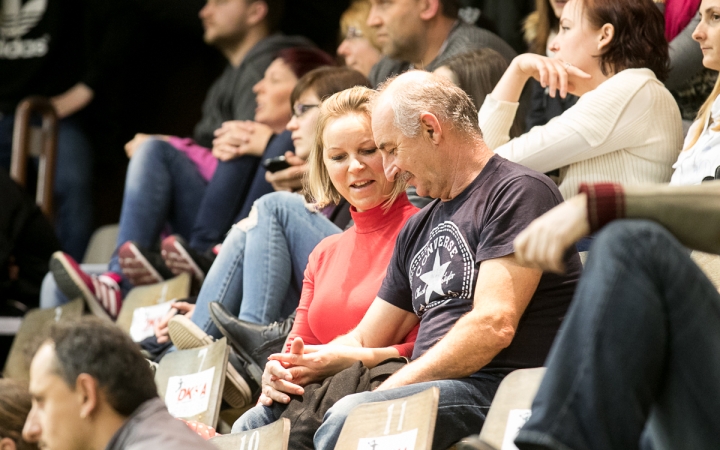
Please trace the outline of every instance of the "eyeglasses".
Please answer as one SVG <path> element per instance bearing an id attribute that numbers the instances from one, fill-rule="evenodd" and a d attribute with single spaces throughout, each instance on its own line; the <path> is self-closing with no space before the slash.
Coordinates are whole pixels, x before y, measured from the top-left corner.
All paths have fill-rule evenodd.
<path id="1" fill-rule="evenodd" d="M 318 104 L 299 104 L 299 103 L 294 105 L 293 110 L 293 116 L 298 118 L 300 117 L 309 110 L 313 108 L 321 106 Z"/>
<path id="2" fill-rule="evenodd" d="M 345 39 L 351 40 L 350 39 L 360 38 L 364 37 L 364 35 L 360 29 L 355 27 L 350 26 L 347 30 L 345 37 Z"/>

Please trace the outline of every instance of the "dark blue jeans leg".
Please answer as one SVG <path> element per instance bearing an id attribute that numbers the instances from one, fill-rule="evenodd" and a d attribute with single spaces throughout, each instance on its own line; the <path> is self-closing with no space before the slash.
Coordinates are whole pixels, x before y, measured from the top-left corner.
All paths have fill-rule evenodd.
<path id="1" fill-rule="evenodd" d="M 166 223 L 170 222 L 174 232 L 188 238 L 206 187 L 206 182 L 200 175 L 193 163 L 181 152 L 165 141 L 152 139 L 145 142 L 134 154 L 128 167 L 117 243 L 118 247 L 128 240 L 133 240 L 144 248 L 157 248 L 160 232 Z M 109 264 L 109 270 L 121 274 L 116 250 Z"/>
<path id="2" fill-rule="evenodd" d="M 251 156 L 245 156 L 224 162 L 220 161 L 213 177 L 207 187 L 207 191 L 199 207 L 197 216 L 192 229 L 192 234 L 189 244 L 192 248 L 202 252 L 223 241 L 244 201 L 250 188 L 255 173 L 259 164 L 259 158 Z"/>
<path id="3" fill-rule="evenodd" d="M 703 273 L 690 259 L 687 252 L 669 232 L 654 222 L 627 220 L 609 225 L 598 237 L 591 248 L 589 259 L 567 316 L 547 361 L 548 370 L 533 405 L 533 415 L 515 441 L 520 449 L 631 449 L 639 447 L 642 432 L 647 426 L 655 448 L 720 449 L 720 420 L 717 413 L 720 406 L 720 295 Z"/>
<path id="4" fill-rule="evenodd" d="M 60 121 L 58 133 L 58 143 L 54 187 L 56 206 L 55 229 L 63 249 L 79 262 L 83 258 L 93 227 L 93 206 L 92 202 L 93 160 L 92 148 L 85 134 L 78 123 L 70 117 Z"/>

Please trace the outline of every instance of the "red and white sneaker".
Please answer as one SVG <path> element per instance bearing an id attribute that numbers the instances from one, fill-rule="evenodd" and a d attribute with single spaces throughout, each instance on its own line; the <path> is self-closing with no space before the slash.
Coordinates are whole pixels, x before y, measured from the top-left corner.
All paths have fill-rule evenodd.
<path id="1" fill-rule="evenodd" d="M 70 299 L 82 297 L 94 315 L 114 321 L 117 317 L 122 303 L 122 295 L 119 285 L 120 275 L 110 272 L 100 275 L 89 275 L 82 270 L 77 262 L 70 256 L 62 252 L 55 252 L 51 257 L 49 265 L 59 289 Z"/>
<path id="2" fill-rule="evenodd" d="M 168 268 L 159 254 L 147 251 L 132 241 L 126 241 L 118 250 L 118 258 L 123 274 L 133 285 L 138 286 L 163 282 L 165 280 L 173 277 L 173 273 Z"/>
<path id="3" fill-rule="evenodd" d="M 194 251 L 183 238 L 177 235 L 172 235 L 163 240 L 161 246 L 161 253 L 166 265 L 174 274 L 178 275 L 186 272 L 191 274 L 196 281 L 202 283 L 215 257 L 211 259 Z"/>

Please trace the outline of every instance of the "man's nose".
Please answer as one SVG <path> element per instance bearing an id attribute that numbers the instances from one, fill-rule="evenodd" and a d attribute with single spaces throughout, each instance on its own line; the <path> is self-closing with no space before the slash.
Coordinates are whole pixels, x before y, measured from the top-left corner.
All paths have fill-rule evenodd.
<path id="1" fill-rule="evenodd" d="M 389 164 L 384 167 L 384 170 L 387 181 L 394 182 L 396 178 L 399 175 L 400 171 L 398 167 L 393 164 Z"/>
<path id="2" fill-rule="evenodd" d="M 366 21 L 366 23 L 369 27 L 373 27 L 375 28 L 379 27 L 382 23 L 379 17 L 376 12 L 376 7 L 372 6 L 369 12 L 368 17 Z"/>
<path id="3" fill-rule="evenodd" d="M 22 436 L 25 441 L 29 443 L 37 443 L 39 440 L 41 432 L 41 428 L 38 421 L 36 415 L 34 407 L 28 415 L 22 431 Z"/>

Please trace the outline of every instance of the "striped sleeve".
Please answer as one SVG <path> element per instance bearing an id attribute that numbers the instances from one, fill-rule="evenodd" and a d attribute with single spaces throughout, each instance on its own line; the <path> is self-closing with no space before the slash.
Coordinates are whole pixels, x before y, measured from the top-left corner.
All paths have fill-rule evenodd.
<path id="1" fill-rule="evenodd" d="M 580 187 L 580 192 L 587 194 L 587 202 L 588 218 L 591 230 L 593 232 L 597 231 L 611 221 L 625 217 L 626 212 L 625 203 L 625 194 L 623 188 L 620 184 L 606 183 L 587 184 L 583 183 Z"/>

